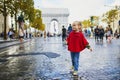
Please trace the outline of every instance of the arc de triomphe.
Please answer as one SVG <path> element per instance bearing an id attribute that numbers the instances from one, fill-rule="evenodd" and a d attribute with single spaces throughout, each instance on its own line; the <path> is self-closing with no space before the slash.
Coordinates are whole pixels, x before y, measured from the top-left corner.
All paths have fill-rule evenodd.
<path id="1" fill-rule="evenodd" d="M 62 28 L 63 24 L 66 28 L 68 26 L 68 22 L 69 10 L 66 8 L 43 8 L 41 9 L 42 11 L 42 15 L 43 23 L 44 23 L 46 27 L 45 28 L 46 32 L 49 32 L 50 31 L 50 27 L 51 23 L 53 20 L 58 22 L 58 30 L 59 32 L 57 33 L 61 33 Z"/>

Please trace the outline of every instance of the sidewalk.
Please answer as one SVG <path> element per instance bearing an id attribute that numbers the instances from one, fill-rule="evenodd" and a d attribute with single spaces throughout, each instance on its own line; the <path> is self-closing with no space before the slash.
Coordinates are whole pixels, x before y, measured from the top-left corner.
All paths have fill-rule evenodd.
<path id="1" fill-rule="evenodd" d="M 0 39 L 0 44 L 3 43 L 9 42 L 18 41 L 18 39 L 6 40 Z"/>
<path id="2" fill-rule="evenodd" d="M 1 49 L 15 45 L 17 45 L 21 44 L 18 39 L 15 39 L 11 40 L 0 40 L 0 49 Z M 30 40 L 31 39 L 24 39 L 24 40 L 22 44 Z"/>

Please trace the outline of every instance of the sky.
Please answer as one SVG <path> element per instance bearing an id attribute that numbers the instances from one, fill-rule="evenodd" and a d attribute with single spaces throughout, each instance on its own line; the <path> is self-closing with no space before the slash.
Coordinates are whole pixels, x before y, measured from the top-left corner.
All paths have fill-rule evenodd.
<path id="1" fill-rule="evenodd" d="M 107 11 L 113 7 L 109 7 L 111 6 L 115 6 L 116 4 L 118 5 L 120 4 L 120 0 L 34 0 L 35 7 L 40 9 L 43 8 L 68 8 L 70 13 L 69 20 L 68 22 L 70 23 L 77 20 L 83 21 L 81 20 L 89 19 L 90 17 L 91 16 L 96 15 L 94 16 L 99 16 L 106 12 Z M 108 6 L 105 6 L 106 5 Z"/>

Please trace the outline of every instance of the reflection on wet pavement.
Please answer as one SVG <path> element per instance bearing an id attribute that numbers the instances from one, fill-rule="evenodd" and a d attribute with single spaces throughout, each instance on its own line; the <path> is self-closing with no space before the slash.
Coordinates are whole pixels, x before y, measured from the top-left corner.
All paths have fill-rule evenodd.
<path id="1" fill-rule="evenodd" d="M 69 52 L 67 49 L 67 46 L 62 43 L 61 38 L 55 37 L 57 38 L 50 38 L 50 39 L 45 41 L 42 38 L 33 40 L 24 44 L 22 49 L 19 49 L 19 46 L 13 46 L 0 51 L 0 80 L 74 80 L 69 71 L 70 71 L 71 63 Z M 105 42 L 102 44 L 95 44 L 93 39 L 88 39 L 94 51 L 93 52 L 89 52 L 87 49 L 82 52 L 81 51 L 80 60 L 79 76 L 82 78 L 79 80 L 119 80 L 120 78 L 120 44 L 119 42 L 120 40 L 115 40 L 111 43 L 113 44 L 108 44 Z"/>

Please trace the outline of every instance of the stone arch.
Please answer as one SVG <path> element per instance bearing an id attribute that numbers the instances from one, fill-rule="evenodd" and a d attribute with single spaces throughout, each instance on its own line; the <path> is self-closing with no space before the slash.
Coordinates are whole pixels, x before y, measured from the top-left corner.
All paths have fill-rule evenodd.
<path id="1" fill-rule="evenodd" d="M 62 26 L 63 24 L 66 28 L 68 26 L 68 22 L 69 10 L 66 8 L 44 8 L 40 9 L 42 10 L 42 18 L 44 25 L 45 23 L 46 28 L 45 29 L 47 33 L 50 29 L 50 23 L 53 19 L 54 20 L 58 22 L 59 33 L 63 32 L 60 30 L 62 30 Z"/>
<path id="2" fill-rule="evenodd" d="M 57 19 L 53 18 L 52 20 L 51 18 L 51 21 L 55 21 L 59 22 Z"/>

